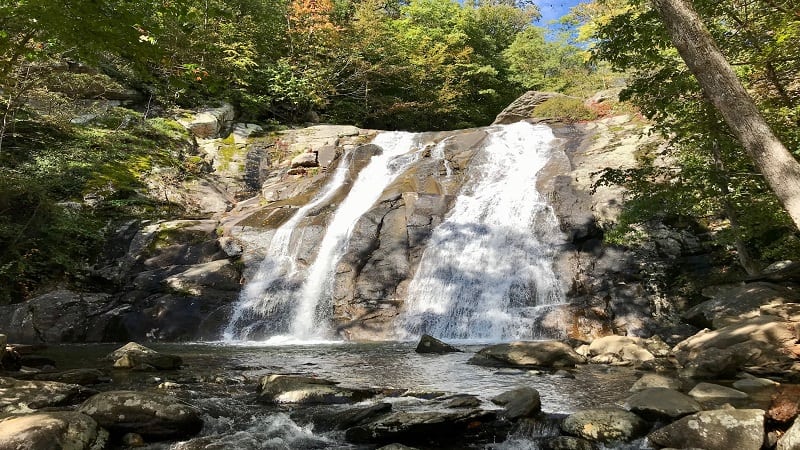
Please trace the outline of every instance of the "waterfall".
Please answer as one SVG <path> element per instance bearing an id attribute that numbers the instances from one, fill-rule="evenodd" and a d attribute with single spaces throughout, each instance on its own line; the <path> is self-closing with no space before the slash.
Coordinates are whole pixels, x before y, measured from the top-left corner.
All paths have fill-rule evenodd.
<path id="1" fill-rule="evenodd" d="M 350 166 L 348 157 L 339 167 L 332 178 L 314 200 L 302 207 L 273 234 L 266 256 L 254 277 L 244 287 L 229 323 L 223 333 L 223 340 L 246 340 L 254 330 L 269 322 L 268 328 L 272 334 L 290 333 L 290 336 L 274 336 L 273 341 L 280 342 L 325 338 L 329 333 L 329 320 L 332 313 L 331 290 L 335 266 L 346 250 L 346 243 L 358 219 L 373 206 L 387 186 L 419 157 L 417 146 L 418 134 L 403 132 L 382 132 L 371 143 L 382 148 L 359 173 L 346 197 L 337 207 L 322 239 L 315 260 L 307 270 L 296 263 L 299 246 L 292 247 L 293 237 L 300 222 L 315 208 L 329 201 L 343 185 Z"/>
<path id="2" fill-rule="evenodd" d="M 397 325 L 399 337 L 408 338 L 427 333 L 439 338 L 497 341 L 548 337 L 549 331 L 538 326 L 542 312 L 550 305 L 562 303 L 564 296 L 552 266 L 555 238 L 559 232 L 557 219 L 536 188 L 537 174 L 548 161 L 550 145 L 555 138 L 548 127 L 520 122 L 515 124 L 492 127 L 485 145 L 474 158 L 466 181 L 449 214 L 441 224 L 435 228 L 420 261 L 416 274 L 409 285 L 407 298 Z"/>
<path id="3" fill-rule="evenodd" d="M 346 154 L 330 179 L 315 198 L 295 212 L 292 217 L 281 225 L 273 235 L 265 256 L 254 275 L 243 288 L 228 324 L 223 333 L 223 340 L 246 339 L 259 319 L 270 316 L 278 322 L 276 327 L 285 328 L 281 322 L 284 318 L 279 311 L 288 307 L 293 293 L 293 286 L 298 284 L 299 271 L 296 262 L 298 247 L 290 248 L 291 238 L 298 224 L 315 208 L 329 201 L 345 182 L 350 165 L 350 155 Z M 248 320 L 248 324 L 240 324 L 244 320 Z"/>
<path id="4" fill-rule="evenodd" d="M 392 182 L 419 157 L 419 152 L 408 153 L 412 149 L 416 149 L 418 134 L 403 132 L 384 132 L 375 137 L 372 143 L 380 147 L 382 152 L 372 157 L 368 165 L 362 169 L 347 196 L 337 209 L 320 244 L 316 259 L 309 269 L 298 300 L 299 303 L 292 320 L 291 333 L 295 338 L 306 339 L 323 336 L 328 330 L 328 323 L 332 313 L 331 294 L 335 266 L 346 250 L 346 244 L 358 219 L 372 207 L 384 190 Z"/>

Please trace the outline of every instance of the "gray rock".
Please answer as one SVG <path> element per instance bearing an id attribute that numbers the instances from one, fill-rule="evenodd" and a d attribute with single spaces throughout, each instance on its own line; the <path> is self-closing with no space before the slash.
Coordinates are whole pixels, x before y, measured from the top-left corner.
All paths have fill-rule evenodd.
<path id="1" fill-rule="evenodd" d="M 179 273 L 169 276 L 162 281 L 168 288 L 179 293 L 197 296 L 202 296 L 207 290 L 237 291 L 241 288 L 240 281 L 241 275 L 234 263 L 228 260 L 218 260 L 206 263 L 190 266 L 185 270 Z"/>
<path id="2" fill-rule="evenodd" d="M 178 118 L 177 121 L 198 138 L 208 139 L 218 136 L 221 130 L 228 126 L 233 119 L 235 114 L 234 109 L 230 104 L 224 103 L 216 108 L 209 108 L 201 111 L 196 114 Z"/>
<path id="3" fill-rule="evenodd" d="M 747 376 L 743 378 L 735 381 L 732 385 L 733 388 L 743 392 L 755 392 L 774 387 L 780 384 L 770 379 Z"/>
<path id="4" fill-rule="evenodd" d="M 682 388 L 682 384 L 679 380 L 659 374 L 648 373 L 639 378 L 630 389 L 631 392 L 634 392 L 652 388 L 664 388 L 676 390 L 680 390 Z"/>
<path id="5" fill-rule="evenodd" d="M 678 448 L 695 447 L 707 450 L 761 450 L 764 440 L 764 411 L 757 409 L 725 409 L 721 410 L 702 411 L 690 416 L 685 417 L 653 432 L 648 435 L 648 441 L 661 447 L 673 447 Z"/>
<path id="6" fill-rule="evenodd" d="M 131 369 L 146 365 L 158 370 L 172 370 L 180 368 L 182 364 L 182 360 L 178 355 L 163 354 L 134 342 L 130 342 L 106 356 L 104 360 L 113 361 L 113 367 L 119 369 Z"/>
<path id="7" fill-rule="evenodd" d="M 318 167 L 319 165 L 316 152 L 305 152 L 296 156 L 292 159 L 290 164 L 292 169 L 299 168 L 307 168 Z"/>
<path id="8" fill-rule="evenodd" d="M 625 407 L 643 418 L 651 420 L 674 419 L 701 411 L 703 408 L 697 401 L 690 397 L 675 390 L 664 388 L 649 388 L 637 392 L 626 400 Z"/>
<path id="9" fill-rule="evenodd" d="M 446 408 L 475 408 L 481 405 L 481 401 L 476 396 L 468 394 L 457 394 L 436 400 L 439 402 L 439 407 Z"/>
<path id="10" fill-rule="evenodd" d="M 646 342 L 643 338 L 624 336 L 615 336 L 607 336 L 596 339 L 589 345 L 589 355 L 592 356 L 591 362 L 596 363 L 605 363 L 607 364 L 619 361 L 629 361 L 633 363 L 640 363 L 654 359 L 654 355 L 646 348 Z"/>
<path id="11" fill-rule="evenodd" d="M 683 367 L 682 374 L 689 377 L 706 378 L 732 376 L 750 366 L 759 366 L 763 373 L 781 373 L 795 361 L 789 356 L 797 338 L 794 332 L 794 324 L 776 316 L 765 315 L 741 321 L 716 330 L 704 330 L 677 344 L 673 349 L 676 359 Z"/>
<path id="12" fill-rule="evenodd" d="M 564 432 L 571 435 L 587 439 L 606 443 L 617 441 L 629 441 L 645 435 L 648 424 L 635 414 L 620 408 L 598 408 L 580 411 L 572 414 L 563 421 L 561 427 Z"/>
<path id="13" fill-rule="evenodd" d="M 468 361 L 472 364 L 496 367 L 535 367 L 554 368 L 573 367 L 577 364 L 585 363 L 585 359 L 574 351 L 570 346 L 558 341 L 520 341 L 511 343 L 494 345 L 481 350 Z"/>
<path id="14" fill-rule="evenodd" d="M 243 245 L 240 241 L 235 238 L 228 236 L 224 236 L 218 239 L 220 247 L 225 254 L 229 257 L 233 258 L 241 256 L 244 250 Z"/>
<path id="15" fill-rule="evenodd" d="M 501 394 L 491 399 L 493 403 L 504 407 L 502 415 L 511 420 L 515 420 L 524 417 L 529 417 L 538 414 L 541 410 L 541 402 L 539 392 L 533 388 L 527 387 L 520 387 Z"/>
<path id="16" fill-rule="evenodd" d="M 29 414 L 11 417 L 0 420 L 0 450 L 59 450 L 63 449 L 72 450 L 99 450 L 105 447 L 108 434 L 98 426 L 97 422 L 87 415 L 76 412 L 49 412 L 45 413 Z"/>
<path id="17" fill-rule="evenodd" d="M 309 377 L 293 375 L 282 375 L 274 374 L 263 377 L 260 381 L 260 387 L 257 400 L 267 403 L 312 404 L 331 404 L 354 403 L 373 397 L 377 392 L 371 390 L 353 389 L 338 387 L 335 382 L 327 380 Z"/>
<path id="18" fill-rule="evenodd" d="M 425 334 L 421 338 L 415 350 L 418 353 L 434 353 L 439 354 L 455 352 L 461 352 L 461 350 L 429 335 Z"/>
<path id="19" fill-rule="evenodd" d="M 731 388 L 715 384 L 702 382 L 704 383 L 698 383 L 688 394 L 696 399 L 707 400 L 730 400 L 745 399 L 749 396 L 744 392 Z"/>
<path id="20" fill-rule="evenodd" d="M 703 290 L 703 295 L 712 299 L 701 303 L 686 311 L 683 316 L 686 321 L 697 326 L 718 329 L 744 319 L 751 319 L 760 315 L 760 308 L 765 305 L 770 305 L 790 303 L 800 300 L 800 296 L 795 292 L 777 284 L 765 282 L 756 282 L 752 283 L 709 287 Z"/>
<path id="21" fill-rule="evenodd" d="M 800 420 L 795 420 L 791 427 L 787 430 L 783 436 L 778 439 L 776 450 L 796 450 L 800 449 Z"/>
<path id="22" fill-rule="evenodd" d="M 408 411 L 396 412 L 368 424 L 348 429 L 345 436 L 348 441 L 354 443 L 362 443 L 385 444 L 395 442 L 417 443 L 435 443 L 463 438 L 465 434 L 492 422 L 496 416 L 492 411 L 460 409 L 456 410 L 428 411 L 416 412 Z"/>
<path id="23" fill-rule="evenodd" d="M 547 100 L 551 98 L 559 96 L 563 97 L 565 95 L 551 92 L 528 91 L 513 102 L 497 115 L 493 124 L 508 124 L 531 118 L 535 107 Z"/>
<path id="24" fill-rule="evenodd" d="M 195 435 L 202 429 L 203 425 L 199 410 L 183 403 L 174 397 L 167 395 L 144 392 L 124 391 L 110 391 L 95 395 L 81 405 L 79 412 L 89 415 L 101 426 L 109 430 L 112 434 L 120 437 L 128 433 L 136 433 L 149 440 L 183 439 Z"/>
<path id="25" fill-rule="evenodd" d="M 97 369 L 73 369 L 64 371 L 35 373 L 27 377 L 16 376 L 19 379 L 29 379 L 39 381 L 51 381 L 69 384 L 74 384 L 84 386 L 102 383 L 110 381 L 110 378 L 104 373 Z"/>
<path id="26" fill-rule="evenodd" d="M 93 390 L 77 385 L 46 381 L 19 380 L 0 377 L 0 413 L 17 414 L 32 411 L 30 410 L 77 404 L 97 392 Z"/>
<path id="27" fill-rule="evenodd" d="M 559 436 L 554 438 L 548 439 L 543 443 L 542 450 L 596 450 L 597 448 L 595 444 L 588 440 L 571 436 Z"/>
<path id="28" fill-rule="evenodd" d="M 0 327 L 4 327 L 10 341 L 18 343 L 32 344 L 40 343 L 85 342 L 95 326 L 91 319 L 92 314 L 101 309 L 110 302 L 111 296 L 107 294 L 80 293 L 67 290 L 57 290 L 31 299 L 18 305 L 14 305 L 11 313 L 0 319 Z"/>

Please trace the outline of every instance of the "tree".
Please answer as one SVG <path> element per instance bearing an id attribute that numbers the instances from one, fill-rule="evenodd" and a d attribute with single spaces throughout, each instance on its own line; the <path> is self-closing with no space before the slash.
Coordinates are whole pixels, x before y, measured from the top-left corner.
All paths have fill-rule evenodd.
<path id="1" fill-rule="evenodd" d="M 695 11 L 683 0 L 651 0 L 651 4 L 659 14 L 676 48 L 710 100 L 716 107 L 779 199 L 797 227 L 800 228 L 800 164 L 774 134 L 729 64 Z"/>

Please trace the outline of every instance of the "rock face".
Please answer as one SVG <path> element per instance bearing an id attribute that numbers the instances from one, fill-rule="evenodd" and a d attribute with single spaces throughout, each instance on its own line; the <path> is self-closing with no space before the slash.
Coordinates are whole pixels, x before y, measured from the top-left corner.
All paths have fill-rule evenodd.
<path id="1" fill-rule="evenodd" d="M 6 331 L 10 340 L 17 343 L 37 343 L 82 342 L 90 339 L 93 333 L 91 318 L 104 309 L 111 299 L 108 294 L 85 294 L 67 290 L 58 290 L 32 299 L 18 306 L 6 307 L 0 313 L 0 329 Z"/>
<path id="2" fill-rule="evenodd" d="M 594 441 L 606 442 L 623 441 L 629 441 L 644 435 L 647 430 L 647 424 L 635 414 L 618 408 L 600 408 L 580 411 L 569 416 L 562 422 L 561 428 L 565 433 Z"/>
<path id="3" fill-rule="evenodd" d="M 261 378 L 258 400 L 265 403 L 283 403 L 308 405 L 313 404 L 332 404 L 355 403 L 374 396 L 376 392 L 368 390 L 351 389 L 339 387 L 332 381 L 316 378 L 292 375 L 269 375 Z"/>
<path id="4" fill-rule="evenodd" d="M 685 417 L 671 424 L 657 430 L 648 435 L 648 440 L 658 446 L 680 448 L 695 447 L 710 450 L 729 450 L 733 449 L 750 450 L 756 450 L 761 449 L 764 442 L 764 411 L 756 409 L 745 409 L 739 410 L 728 409 L 720 410 L 703 411 L 693 415 Z"/>
<path id="5" fill-rule="evenodd" d="M 703 295 L 711 299 L 701 303 L 683 313 L 684 319 L 688 322 L 700 327 L 706 327 L 718 329 L 742 320 L 758 317 L 762 306 L 772 306 L 797 302 L 800 298 L 796 292 L 776 284 L 765 282 L 756 282 L 744 284 L 716 286 L 703 289 Z"/>
<path id="6" fill-rule="evenodd" d="M 537 341 L 533 342 L 515 342 L 507 344 L 498 344 L 480 350 L 469 362 L 473 364 L 497 367 L 531 367 L 556 368 L 573 367 L 577 364 L 585 363 L 585 359 L 565 344 L 557 341 Z"/>
<path id="7" fill-rule="evenodd" d="M 533 115 L 534 108 L 548 99 L 558 96 L 564 96 L 561 94 L 550 92 L 528 91 L 512 103 L 498 114 L 493 124 L 505 124 L 517 122 L 523 120 L 530 119 Z"/>
<path id="8" fill-rule="evenodd" d="M 74 412 L 50 412 L 12 417 L 0 420 L 0 450 L 43 449 L 98 450 L 105 447 L 108 434 L 98 426 L 97 422 L 85 414 Z"/>
<path id="9" fill-rule="evenodd" d="M 415 350 L 418 353 L 432 353 L 439 354 L 456 352 L 460 352 L 462 351 L 429 335 L 425 334 L 421 338 Z"/>
<path id="10" fill-rule="evenodd" d="M 122 391 L 110 391 L 95 395 L 81 405 L 79 412 L 90 416 L 101 426 L 109 430 L 113 436 L 120 437 L 127 433 L 136 433 L 148 440 L 161 440 L 186 438 L 197 434 L 204 426 L 198 410 L 182 403 L 172 396 L 144 392 Z"/>

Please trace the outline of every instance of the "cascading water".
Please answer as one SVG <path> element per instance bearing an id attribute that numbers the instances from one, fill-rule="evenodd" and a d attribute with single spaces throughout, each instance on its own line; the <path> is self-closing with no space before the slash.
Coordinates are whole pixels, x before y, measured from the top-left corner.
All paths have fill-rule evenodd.
<path id="1" fill-rule="evenodd" d="M 301 221 L 315 208 L 330 200 L 343 184 L 349 169 L 349 162 L 342 163 L 331 180 L 314 200 L 300 209 L 274 233 L 265 258 L 252 280 L 246 284 L 223 336 L 224 340 L 246 340 L 254 327 L 258 327 L 262 321 L 269 320 L 274 342 L 306 341 L 328 337 L 331 311 L 330 296 L 334 269 L 346 248 L 346 243 L 358 219 L 377 201 L 384 189 L 418 157 L 419 152 L 410 152 L 417 144 L 417 134 L 403 132 L 384 132 L 375 137 L 372 143 L 381 149 L 359 173 L 348 194 L 338 206 L 320 244 L 316 259 L 306 271 L 296 263 L 298 247 L 291 248 L 292 237 Z"/>
<path id="2" fill-rule="evenodd" d="M 552 268 L 553 248 L 550 244 L 559 232 L 557 218 L 536 189 L 537 173 L 548 162 L 550 145 L 555 138 L 548 126 L 519 123 L 490 128 L 486 145 L 474 159 L 467 180 L 450 213 L 434 231 L 420 261 L 417 272 L 409 285 L 407 299 L 397 325 L 399 337 L 409 339 L 424 333 L 447 339 L 497 341 L 548 337 L 561 330 L 544 330 L 539 326 L 540 316 L 546 306 L 564 302 L 561 286 Z"/>
<path id="3" fill-rule="evenodd" d="M 245 341 L 256 324 L 254 320 L 269 316 L 278 316 L 273 319 L 279 321 L 283 319 L 279 311 L 288 307 L 295 287 L 300 284 L 298 280 L 299 272 L 296 262 L 298 247 L 290 248 L 291 238 L 298 224 L 315 208 L 329 201 L 344 183 L 350 164 L 350 155 L 346 154 L 331 178 L 314 199 L 296 211 L 294 215 L 277 229 L 272 237 L 264 259 L 253 277 L 244 287 L 227 326 L 223 333 L 223 339 L 227 341 L 239 339 Z M 243 325 L 242 321 L 249 322 Z"/>
<path id="4" fill-rule="evenodd" d="M 290 332 L 295 338 L 304 339 L 323 337 L 328 330 L 328 322 L 332 313 L 331 298 L 331 291 L 335 266 L 346 250 L 346 244 L 358 219 L 378 200 L 384 189 L 417 159 L 419 152 L 408 153 L 412 149 L 416 149 L 418 134 L 404 132 L 384 132 L 375 137 L 372 143 L 380 147 L 382 152 L 372 157 L 368 165 L 362 169 L 345 200 L 340 204 L 327 228 L 316 258 L 309 270 L 298 300 L 299 304 L 295 312 Z"/>

